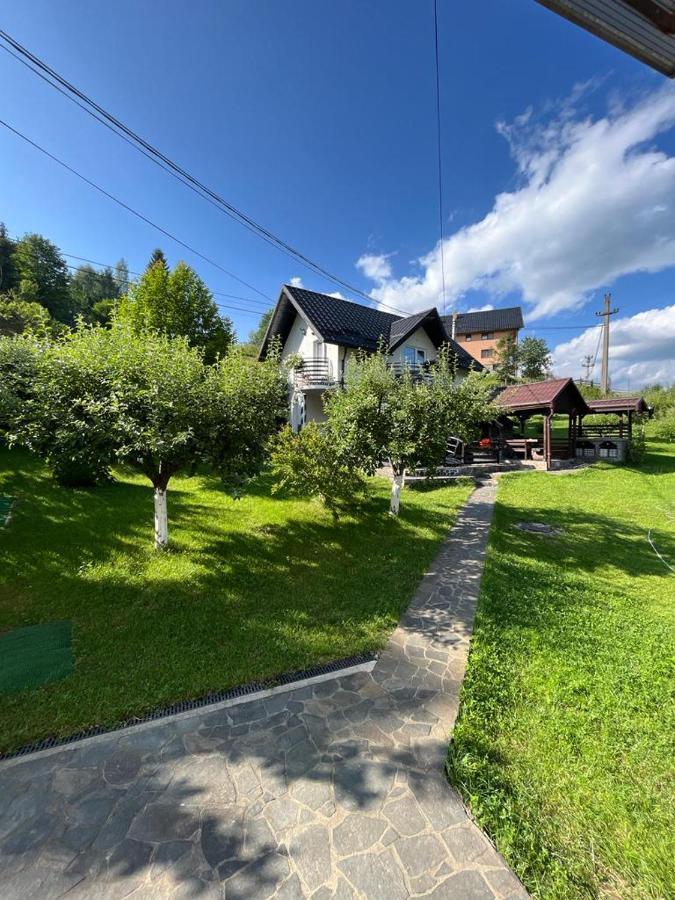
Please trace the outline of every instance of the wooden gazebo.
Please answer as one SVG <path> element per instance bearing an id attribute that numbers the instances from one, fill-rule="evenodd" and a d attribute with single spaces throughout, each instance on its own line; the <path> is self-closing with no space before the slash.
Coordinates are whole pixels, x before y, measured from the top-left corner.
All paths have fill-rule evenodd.
<path id="1" fill-rule="evenodd" d="M 630 440 L 632 436 L 633 417 L 637 415 L 651 415 L 653 409 L 649 407 L 643 398 L 638 396 L 631 397 L 618 397 L 587 401 L 590 412 L 596 414 L 619 415 L 618 436 L 622 439 L 625 435 Z M 617 431 L 617 426 L 602 426 L 595 426 L 596 430 L 601 429 Z M 585 426 L 584 430 L 589 430 L 589 426 Z"/>
<path id="2" fill-rule="evenodd" d="M 579 424 L 584 416 L 589 414 L 591 410 L 571 377 L 509 386 L 496 397 L 495 402 L 504 412 L 518 418 L 523 433 L 527 419 L 535 415 L 543 415 L 543 456 L 547 469 L 550 467 L 554 449 L 563 449 L 566 456 L 573 455 L 576 437 Z M 564 448 L 554 448 L 551 431 L 552 417 L 557 414 L 564 414 L 568 416 L 568 437 Z M 525 454 L 527 457 L 527 445 L 525 445 Z"/>

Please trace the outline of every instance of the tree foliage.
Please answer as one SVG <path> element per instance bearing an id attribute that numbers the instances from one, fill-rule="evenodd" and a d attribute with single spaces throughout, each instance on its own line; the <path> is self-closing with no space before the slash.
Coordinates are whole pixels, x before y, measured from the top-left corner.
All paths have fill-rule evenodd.
<path id="1" fill-rule="evenodd" d="M 10 440 L 24 445 L 47 461 L 59 481 L 65 484 L 92 484 L 108 479 L 114 462 L 124 462 L 141 471 L 151 482 L 165 509 L 165 493 L 171 476 L 180 469 L 191 469 L 200 464 L 216 468 L 228 479 L 239 482 L 256 471 L 285 399 L 285 388 L 276 357 L 253 367 L 235 354 L 215 367 L 204 364 L 201 351 L 188 345 L 187 339 L 150 331 L 139 334 L 119 323 L 108 329 L 82 325 L 51 344 L 41 346 L 35 356 L 35 372 L 20 404 L 5 400 Z M 7 338 L 4 353 L 14 360 Z"/>
<path id="2" fill-rule="evenodd" d="M 45 307 L 38 303 L 22 300 L 18 292 L 13 291 L 6 294 L 0 295 L 0 335 L 14 335 L 29 331 L 44 335 L 51 332 L 55 324 Z"/>
<path id="3" fill-rule="evenodd" d="M 53 318 L 64 323 L 72 323 L 77 313 L 77 307 L 71 296 L 69 289 L 68 268 L 57 247 L 52 242 L 38 234 L 27 234 L 16 243 L 13 259 L 18 275 L 19 289 L 24 300 L 39 303 L 45 307 Z"/>
<path id="4" fill-rule="evenodd" d="M 168 271 L 169 267 L 164 253 L 161 248 L 155 248 L 151 255 L 146 268 L 146 271 L 154 266 L 158 264 L 163 268 Z"/>
<path id="5" fill-rule="evenodd" d="M 462 380 L 457 380 L 454 366 L 448 353 L 442 352 L 423 380 L 415 379 L 411 373 L 395 374 L 383 353 L 360 356 L 348 366 L 344 390 L 335 391 L 325 398 L 326 422 L 321 427 L 324 437 L 325 464 L 372 475 L 385 461 L 390 464 L 394 478 L 392 488 L 392 512 L 397 514 L 399 493 L 407 471 L 420 466 L 432 471 L 444 459 L 448 437 L 455 435 L 466 441 L 475 436 L 479 423 L 493 419 L 495 412 L 489 398 L 491 385 L 482 375 L 473 374 Z M 322 445 L 314 438 L 306 473 L 319 464 L 311 461 Z"/>
<path id="6" fill-rule="evenodd" d="M 518 346 L 518 362 L 521 376 L 526 382 L 543 380 L 549 377 L 551 369 L 551 355 L 546 341 L 542 338 L 530 337 L 525 337 Z"/>
<path id="7" fill-rule="evenodd" d="M 28 334 L 9 337 L 0 337 L 0 437 L 6 439 L 12 435 L 18 419 L 23 412 L 25 402 L 34 395 L 34 385 L 36 369 L 42 348 L 40 343 L 33 335 Z"/>
<path id="8" fill-rule="evenodd" d="M 90 265 L 86 264 L 78 267 L 71 278 L 69 288 L 73 303 L 78 313 L 91 320 L 93 307 L 102 301 L 115 300 L 119 295 L 118 281 L 112 269 L 107 268 L 99 272 Z"/>
<path id="9" fill-rule="evenodd" d="M 508 384 L 516 381 L 518 376 L 519 357 L 517 340 L 511 335 L 507 335 L 499 340 L 497 344 L 497 362 L 494 368 L 495 373 L 499 376 L 502 383 Z"/>
<path id="10" fill-rule="evenodd" d="M 159 262 L 151 265 L 125 297 L 120 300 L 116 314 L 117 320 L 132 328 L 137 333 L 147 330 L 155 330 L 172 337 L 184 336 L 191 347 L 202 348 L 206 361 L 213 362 L 220 356 L 224 356 L 234 339 L 231 321 L 226 316 L 221 316 L 212 295 L 206 285 L 193 269 L 183 262 L 179 262 L 172 272 Z"/>
<path id="11" fill-rule="evenodd" d="M 4 223 L 0 222 L 0 293 L 7 292 L 18 286 L 18 272 L 14 263 L 15 243 L 8 235 L 6 227 Z"/>
<path id="12" fill-rule="evenodd" d="M 365 493 L 365 480 L 361 471 L 351 466 L 341 458 L 339 450 L 333 441 L 329 430 L 314 422 L 310 422 L 297 434 L 287 425 L 278 433 L 271 446 L 271 470 L 275 480 L 274 493 L 284 490 L 292 495 L 316 497 L 323 503 L 337 522 L 341 513 L 353 508 L 356 502 Z"/>
<path id="13" fill-rule="evenodd" d="M 528 382 L 543 380 L 550 376 L 551 364 L 551 355 L 545 340 L 541 338 L 529 337 L 524 338 L 519 344 L 510 334 L 498 340 L 497 349 L 497 361 L 494 371 L 503 383 L 513 383 L 521 379 Z"/>
<path id="14" fill-rule="evenodd" d="M 257 351 L 262 343 L 273 314 L 274 310 L 275 309 L 271 308 L 262 314 L 258 324 L 249 334 L 249 343 L 253 344 Z"/>

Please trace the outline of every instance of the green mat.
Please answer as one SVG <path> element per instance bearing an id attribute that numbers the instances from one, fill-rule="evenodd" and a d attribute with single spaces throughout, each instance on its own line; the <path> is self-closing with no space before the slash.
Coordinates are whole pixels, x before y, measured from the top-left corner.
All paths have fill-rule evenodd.
<path id="1" fill-rule="evenodd" d="M 72 636 L 72 626 L 69 620 L 14 629 L 0 635 L 0 692 L 11 693 L 41 686 L 47 683 L 65 677 L 73 671 Z"/>
<path id="2" fill-rule="evenodd" d="M 0 527 L 4 527 L 8 524 L 12 507 L 14 501 L 13 497 L 5 495 L 0 495 Z"/>

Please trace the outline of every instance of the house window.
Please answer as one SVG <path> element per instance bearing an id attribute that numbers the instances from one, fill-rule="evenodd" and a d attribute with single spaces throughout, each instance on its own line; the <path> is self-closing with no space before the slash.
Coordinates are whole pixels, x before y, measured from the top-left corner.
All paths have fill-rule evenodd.
<path id="1" fill-rule="evenodd" d="M 411 347 L 406 347 L 404 350 L 404 359 L 405 363 L 412 366 L 416 366 L 424 364 L 426 360 L 426 354 L 424 350 Z"/>
<path id="2" fill-rule="evenodd" d="M 493 349 L 484 349 L 482 350 L 481 351 L 481 359 L 486 359 L 494 357 L 494 353 Z"/>
<path id="3" fill-rule="evenodd" d="M 469 342 L 472 340 L 472 336 L 471 334 L 467 334 L 464 338 L 465 342 Z"/>
<path id="4" fill-rule="evenodd" d="M 494 333 L 492 332 L 483 332 L 481 335 L 481 340 L 493 340 L 494 338 Z"/>

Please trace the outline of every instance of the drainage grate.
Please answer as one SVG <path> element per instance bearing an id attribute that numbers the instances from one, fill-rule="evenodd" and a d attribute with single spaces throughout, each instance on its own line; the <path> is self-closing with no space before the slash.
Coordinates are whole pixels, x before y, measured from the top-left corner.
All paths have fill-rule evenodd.
<path id="1" fill-rule="evenodd" d="M 375 661 L 378 657 L 377 653 L 372 652 L 327 663 L 308 669 L 276 676 L 264 681 L 247 683 L 222 692 L 213 692 L 196 699 L 182 701 L 152 711 L 143 716 L 134 717 L 109 726 L 93 726 L 62 738 L 51 736 L 21 747 L 16 750 L 0 754 L 0 760 L 15 758 L 55 747 L 64 746 L 92 737 L 121 730 L 131 726 L 162 719 L 179 713 L 204 707 L 281 686 Z"/>

